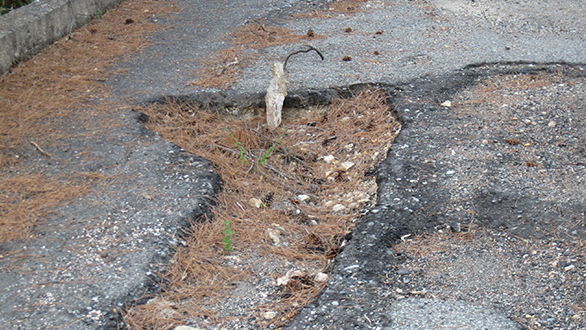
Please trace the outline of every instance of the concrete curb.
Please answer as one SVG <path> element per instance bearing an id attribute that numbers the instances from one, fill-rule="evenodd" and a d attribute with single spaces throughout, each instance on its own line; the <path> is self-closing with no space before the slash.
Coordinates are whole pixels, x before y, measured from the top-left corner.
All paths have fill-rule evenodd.
<path id="1" fill-rule="evenodd" d="M 31 58 L 45 47 L 101 14 L 122 0 L 37 0 L 36 2 L 8 13 L 0 17 L 0 74 L 7 72 L 14 63 Z"/>

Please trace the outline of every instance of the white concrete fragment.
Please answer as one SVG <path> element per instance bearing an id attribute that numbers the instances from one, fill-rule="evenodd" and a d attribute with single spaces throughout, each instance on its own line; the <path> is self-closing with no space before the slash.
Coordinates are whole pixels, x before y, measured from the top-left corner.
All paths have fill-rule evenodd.
<path id="1" fill-rule="evenodd" d="M 275 318 L 277 316 L 277 312 L 273 311 L 268 311 L 263 313 L 263 318 L 268 319 L 266 320 L 271 320 Z"/>
<path id="2" fill-rule="evenodd" d="M 279 286 L 283 286 L 288 284 L 290 280 L 294 277 L 301 277 L 305 276 L 305 272 L 297 270 L 289 270 L 284 276 L 277 278 L 276 283 Z"/>
<path id="3" fill-rule="evenodd" d="M 250 206 L 257 208 L 261 208 L 263 204 L 263 203 L 260 199 L 254 198 L 250 198 L 248 202 Z"/>
<path id="4" fill-rule="evenodd" d="M 332 163 L 335 159 L 336 158 L 332 155 L 328 155 L 323 157 L 324 162 L 328 163 L 328 164 Z"/>
<path id="5" fill-rule="evenodd" d="M 326 282 L 328 279 L 328 275 L 324 273 L 320 272 L 319 272 L 314 276 L 314 280 L 317 282 Z"/>
<path id="6" fill-rule="evenodd" d="M 297 196 L 297 199 L 302 202 L 308 201 L 310 198 L 310 196 L 303 194 Z"/>
<path id="7" fill-rule="evenodd" d="M 338 212 L 343 210 L 347 208 L 343 205 L 341 204 L 337 204 L 335 205 L 334 205 L 332 209 L 334 212 Z"/>
<path id="8" fill-rule="evenodd" d="M 340 168 L 345 171 L 346 171 L 354 167 L 355 163 L 351 161 L 346 161 L 340 164 Z"/>
<path id="9" fill-rule="evenodd" d="M 271 80 L 265 96 L 266 110 L 266 117 L 268 126 L 274 129 L 280 125 L 282 116 L 282 109 L 285 98 L 287 94 L 287 83 L 284 71 L 284 64 L 280 62 L 275 62 L 272 69 L 273 77 Z"/>
<path id="10" fill-rule="evenodd" d="M 281 238 L 280 237 L 281 233 L 279 230 L 271 228 L 270 228 L 266 230 L 266 232 L 269 237 L 274 242 L 272 243 L 278 244 L 281 242 Z"/>

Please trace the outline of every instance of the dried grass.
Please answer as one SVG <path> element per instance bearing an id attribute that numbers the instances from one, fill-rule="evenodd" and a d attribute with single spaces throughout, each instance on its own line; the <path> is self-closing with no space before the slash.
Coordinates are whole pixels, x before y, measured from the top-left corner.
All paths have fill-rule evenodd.
<path id="1" fill-rule="evenodd" d="M 8 193 L 2 197 L 3 207 L 1 215 L 2 227 L 0 241 L 28 237 L 30 228 L 46 215 L 50 208 L 77 195 L 83 194 L 86 190 L 78 187 L 77 183 L 61 179 L 49 178 L 36 174 L 27 174 L 28 169 L 18 169 L 19 176 L 10 175 L 22 165 L 20 157 L 33 147 L 42 157 L 49 156 L 41 151 L 45 146 L 56 145 L 76 134 L 90 134 L 109 129 L 108 122 L 89 120 L 98 111 L 110 111 L 118 107 L 106 101 L 108 90 L 102 82 L 114 72 L 108 70 L 116 58 L 139 51 L 148 44 L 146 36 L 162 28 L 159 24 L 152 23 L 152 19 L 176 10 L 172 1 L 145 0 L 141 1 L 127 1 L 110 10 L 100 19 L 90 23 L 58 41 L 33 58 L 16 66 L 8 73 L 0 77 L 0 187 L 10 190 L 14 183 L 19 189 L 18 193 Z M 83 127 L 87 133 L 73 132 L 64 124 L 72 121 Z M 90 111 L 80 110 L 89 107 L 94 110 Z M 13 228 L 7 230 L 8 223 Z"/>
<path id="2" fill-rule="evenodd" d="M 216 315 L 213 305 L 230 300 L 231 289 L 247 277 L 259 276 L 246 261 L 261 258 L 273 260 L 287 260 L 308 271 L 307 276 L 293 279 L 283 290 L 283 297 L 254 308 L 249 312 L 253 315 L 268 310 L 279 312 L 279 316 L 271 321 L 259 317 L 257 326 L 280 325 L 294 315 L 305 304 L 313 299 L 323 288 L 324 284 L 313 281 L 310 274 L 320 271 L 326 271 L 330 261 L 338 252 L 341 243 L 359 217 L 363 208 L 375 198 L 376 185 L 373 178 L 364 176 L 383 156 L 399 129 L 399 124 L 391 117 L 384 92 L 369 90 L 345 100 L 336 100 L 327 108 L 313 108 L 309 110 L 287 109 L 284 114 L 284 123 L 281 128 L 271 131 L 264 127 L 262 111 L 258 110 L 242 117 L 235 117 L 192 108 L 183 104 L 155 105 L 142 109 L 150 118 L 148 127 L 159 132 L 162 136 L 191 152 L 211 160 L 224 181 L 224 189 L 218 198 L 212 222 L 196 225 L 189 246 L 179 251 L 172 267 L 166 277 L 171 283 L 157 299 L 168 302 L 183 313 L 161 313 L 149 304 L 131 308 L 124 319 L 135 328 L 171 328 L 186 319 L 205 319 L 212 324 L 226 324 L 235 315 Z M 226 254 L 222 245 L 223 221 L 230 221 L 235 231 L 233 256 L 242 261 L 236 265 L 226 263 Z M 275 141 L 279 144 L 264 167 L 257 164 L 261 156 Z M 278 228 L 282 242 L 276 244 L 266 233 L 271 228 Z M 311 195 L 311 203 L 301 202 L 295 197 L 302 193 Z M 328 164 L 319 157 L 333 154 L 339 161 Z M 264 205 L 259 208 L 249 205 L 250 198 L 262 199 Z M 352 161 L 355 165 L 347 170 L 340 170 L 342 161 Z M 347 207 L 336 214 L 331 208 L 338 203 Z M 247 161 L 243 162 L 242 155 L 246 155 Z"/>
<path id="3" fill-rule="evenodd" d="M 84 113 L 79 108 L 88 106 L 93 102 L 102 100 L 108 95 L 106 87 L 101 82 L 114 72 L 107 70 L 116 58 L 139 51 L 149 43 L 144 37 L 162 27 L 151 22 L 154 12 L 157 16 L 174 10 L 170 2 L 149 0 L 126 2 L 108 12 L 100 19 L 90 23 L 58 41 L 33 58 L 14 67 L 11 72 L 0 77 L 0 129 L 3 133 L 0 137 L 0 148 L 3 158 L 10 157 L 6 152 L 17 149 L 31 139 L 47 139 L 47 134 L 53 139 L 63 137 L 62 127 L 55 127 L 60 117 L 72 115 L 78 116 Z M 132 18 L 134 22 L 126 25 L 126 18 Z"/>
<path id="4" fill-rule="evenodd" d="M 26 174 L 7 177 L 0 180 L 0 243 L 10 240 L 26 239 L 31 236 L 31 229 L 43 218 L 49 215 L 54 207 L 61 204 L 65 201 L 86 192 L 89 184 L 79 181 L 74 183 L 70 180 L 65 182 L 51 178 L 38 174 Z"/>

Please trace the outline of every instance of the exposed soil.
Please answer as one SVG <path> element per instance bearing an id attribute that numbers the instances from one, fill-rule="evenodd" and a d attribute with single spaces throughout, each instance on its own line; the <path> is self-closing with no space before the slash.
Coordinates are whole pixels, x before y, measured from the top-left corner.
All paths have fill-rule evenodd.
<path id="1" fill-rule="evenodd" d="M 185 104 L 157 105 L 141 109 L 150 116 L 147 126 L 191 152 L 213 161 L 224 182 L 223 191 L 218 197 L 211 222 L 197 225 L 193 228 L 186 248 L 180 250 L 167 276 L 170 285 L 147 304 L 133 308 L 125 317 L 130 326 L 141 328 L 170 328 L 182 324 L 194 324 L 199 326 L 258 327 L 282 325 L 325 287 L 330 264 L 362 212 L 376 200 L 376 186 L 372 172 L 384 155 L 399 130 L 399 125 L 393 118 L 386 102 L 387 94 L 382 91 L 365 89 L 349 99 L 338 99 L 328 106 L 285 110 L 283 126 L 273 131 L 266 130 L 262 110 L 231 109 L 239 116 L 203 111 Z M 226 247 L 226 222 L 235 233 L 229 238 L 230 246 Z"/>

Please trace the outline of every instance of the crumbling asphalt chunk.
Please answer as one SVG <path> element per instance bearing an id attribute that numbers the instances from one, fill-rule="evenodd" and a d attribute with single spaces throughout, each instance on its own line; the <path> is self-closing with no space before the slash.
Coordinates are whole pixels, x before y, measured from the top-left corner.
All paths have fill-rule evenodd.
<path id="1" fill-rule="evenodd" d="M 110 134 L 99 142 L 91 137 L 69 141 L 71 148 L 81 148 L 94 155 L 93 163 L 105 165 L 96 169 L 107 179 L 97 185 L 90 193 L 67 205 L 35 230 L 35 237 L 25 241 L 11 241 L 0 245 L 0 299 L 4 302 L 0 307 L 0 321 L 3 329 L 65 328 L 70 329 L 117 328 L 119 313 L 125 304 L 157 289 L 159 280 L 157 274 L 165 269 L 176 247 L 184 245 L 182 234 L 192 221 L 203 218 L 215 193 L 219 190 L 220 180 L 209 161 L 192 155 L 165 141 L 138 122 L 136 113 L 115 114 L 123 125 L 111 127 Z M 35 165 L 50 167 L 53 172 L 79 171 L 84 169 L 85 163 L 73 160 L 59 166 L 40 163 Z"/>

